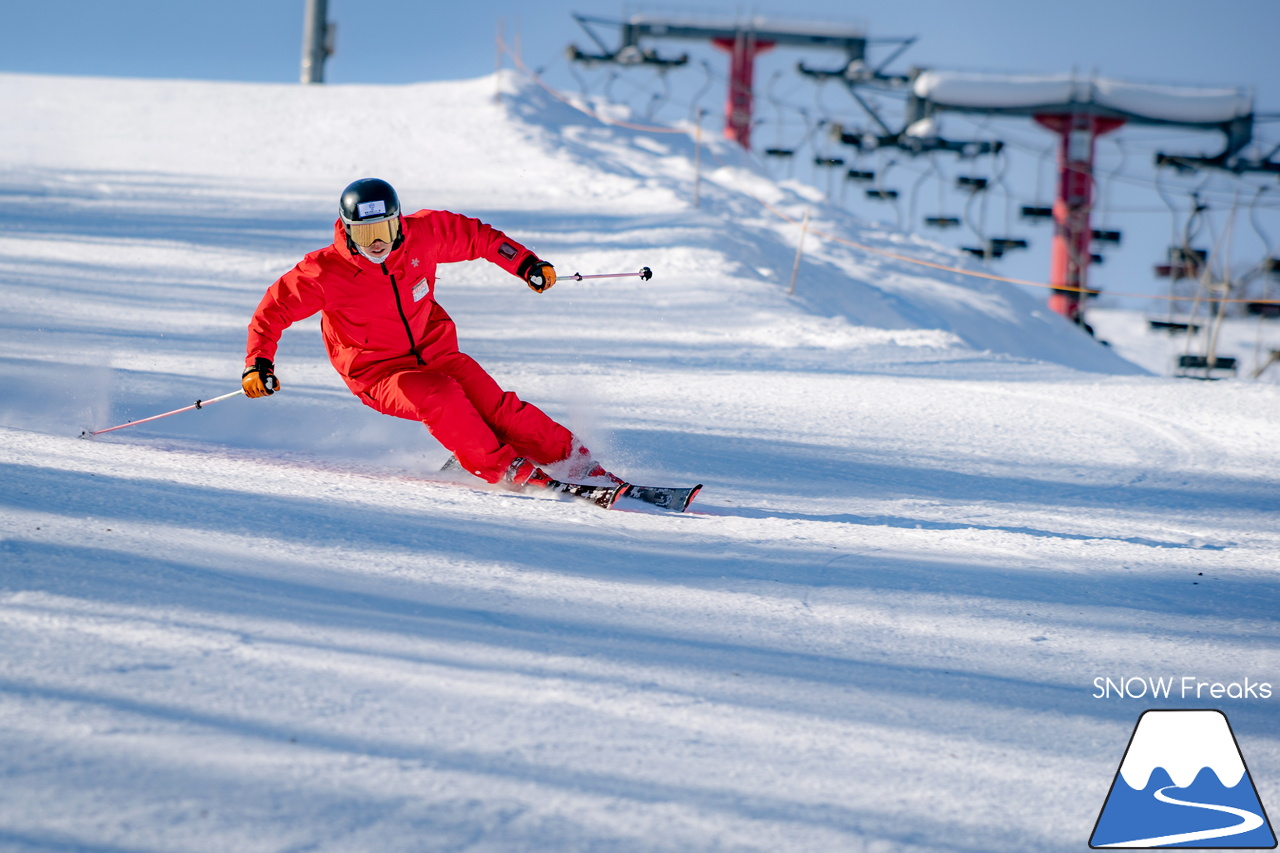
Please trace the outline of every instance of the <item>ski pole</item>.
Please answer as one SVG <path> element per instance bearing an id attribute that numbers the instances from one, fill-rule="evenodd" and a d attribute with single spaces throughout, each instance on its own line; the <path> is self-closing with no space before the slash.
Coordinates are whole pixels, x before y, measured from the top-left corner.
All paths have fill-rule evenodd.
<path id="1" fill-rule="evenodd" d="M 98 430 L 86 430 L 82 431 L 81 437 L 90 437 L 159 419 L 196 409 L 200 409 L 209 404 L 245 394 L 241 388 L 237 390 L 208 400 L 196 400 L 194 404 L 168 412 L 110 427 Z"/>
<path id="2" fill-rule="evenodd" d="M 637 276 L 643 280 L 648 280 L 652 278 L 653 274 L 650 268 L 646 266 L 641 268 L 639 272 L 626 273 L 594 274 L 584 275 L 576 272 L 570 276 L 564 276 L 563 278 L 579 281 L 586 279 L 621 277 L 628 277 Z"/>

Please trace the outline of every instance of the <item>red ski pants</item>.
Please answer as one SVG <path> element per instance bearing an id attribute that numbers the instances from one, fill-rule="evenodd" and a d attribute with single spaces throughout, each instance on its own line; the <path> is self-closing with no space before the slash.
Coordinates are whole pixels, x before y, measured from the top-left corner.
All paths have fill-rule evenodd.
<path id="1" fill-rule="evenodd" d="M 464 468 L 491 483 L 499 481 L 516 457 L 525 457 L 542 466 L 567 458 L 572 448 L 572 433 L 534 406 L 519 399 L 514 393 L 503 391 L 477 362 L 459 351 L 433 359 L 429 365 L 393 372 L 366 389 L 360 397 L 368 405 L 385 414 L 423 422 L 442 446 L 454 453 Z"/>

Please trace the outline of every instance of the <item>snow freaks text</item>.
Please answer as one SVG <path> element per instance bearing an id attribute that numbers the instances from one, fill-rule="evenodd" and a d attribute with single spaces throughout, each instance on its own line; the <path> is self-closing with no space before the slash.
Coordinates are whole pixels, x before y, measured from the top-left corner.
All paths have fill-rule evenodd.
<path id="1" fill-rule="evenodd" d="M 1185 699 L 1189 700 L 1228 699 L 1271 699 L 1273 694 L 1272 683 L 1253 680 L 1248 677 L 1232 682 L 1209 681 L 1193 676 L 1171 677 L 1131 676 L 1127 677 L 1098 677 L 1093 680 L 1094 691 L 1091 696 L 1096 699 Z"/>

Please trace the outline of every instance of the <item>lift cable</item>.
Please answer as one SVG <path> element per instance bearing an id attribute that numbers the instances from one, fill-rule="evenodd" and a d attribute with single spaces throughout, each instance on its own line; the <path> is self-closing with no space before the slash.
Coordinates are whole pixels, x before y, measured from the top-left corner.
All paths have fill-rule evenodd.
<path id="1" fill-rule="evenodd" d="M 870 246 L 810 227 L 809 233 L 859 250 L 912 264 L 968 276 L 1039 288 L 1065 289 L 1060 286 L 1040 282 L 997 275 L 924 260 Z M 649 126 L 607 118 L 578 103 L 547 85 L 539 75 L 534 74 L 512 50 L 500 38 L 499 46 L 513 61 L 519 70 L 558 100 L 581 111 L 604 124 L 649 132 L 688 134 L 687 129 L 670 127 Z M 795 224 L 797 220 L 763 199 L 750 195 L 756 202 L 783 221 Z M 1115 293 L 1114 296 L 1161 300 L 1174 298 L 1142 293 Z M 720 159 L 713 150 L 711 156 Z M 1243 300 L 1228 299 L 1229 303 Z"/>

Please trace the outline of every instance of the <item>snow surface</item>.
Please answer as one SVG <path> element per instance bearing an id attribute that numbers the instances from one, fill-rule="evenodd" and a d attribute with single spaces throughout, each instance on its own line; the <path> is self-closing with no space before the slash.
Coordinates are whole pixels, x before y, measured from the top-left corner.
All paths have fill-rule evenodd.
<path id="1" fill-rule="evenodd" d="M 808 238 L 794 296 L 787 291 L 799 228 L 768 213 L 759 200 L 857 242 L 948 264 L 956 257 L 935 244 L 856 221 L 799 184 L 774 184 L 717 140 L 694 209 L 692 143 L 603 126 L 512 77 L 395 87 L 310 87 L 0 75 L 0 467 L 0 851 L 1083 850 L 1138 714 L 1155 700 L 1094 699 L 1096 677 L 1194 676 L 1202 682 L 1280 681 L 1277 621 L 1280 389 L 1268 382 L 1187 382 L 1151 375 L 1044 309 L 1041 296 Z M 79 431 L 166 411 L 237 388 L 247 321 L 265 286 L 328 236 L 340 187 L 370 173 L 393 181 L 407 206 L 452 208 L 496 223 L 571 274 L 653 268 L 655 278 L 564 282 L 542 296 L 483 262 L 443 268 L 437 293 L 460 325 L 464 346 L 507 385 L 573 426 L 613 469 L 639 482 L 708 484 L 692 515 L 626 512 L 434 482 L 445 453 L 420 426 L 379 416 L 352 398 L 327 364 L 314 320 L 286 333 L 278 365 L 285 391 L 269 400 L 237 399 L 87 441 Z M 1264 802 L 1280 801 L 1280 739 L 1275 700 L 1223 700 Z M 1154 704 L 1205 708 L 1206 700 L 1172 698 Z"/>

